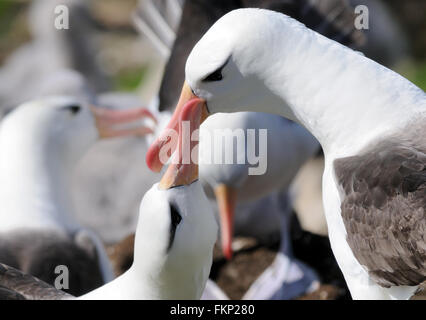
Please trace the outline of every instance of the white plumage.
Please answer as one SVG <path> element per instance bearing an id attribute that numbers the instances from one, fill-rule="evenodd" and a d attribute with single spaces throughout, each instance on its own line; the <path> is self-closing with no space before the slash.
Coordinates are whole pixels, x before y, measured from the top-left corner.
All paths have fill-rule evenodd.
<path id="1" fill-rule="evenodd" d="M 346 231 L 340 211 L 341 199 L 333 171 L 334 159 L 355 155 L 370 143 L 391 134 L 398 135 L 414 121 L 424 121 L 426 114 L 426 100 L 424 92 L 396 73 L 353 51 L 308 29 L 300 23 L 284 15 L 265 10 L 253 9 L 240 9 L 225 15 L 209 30 L 193 49 L 186 63 L 186 80 L 194 95 L 205 100 L 209 112 L 259 111 L 282 115 L 303 125 L 318 139 L 325 153 L 325 169 L 323 183 L 323 197 L 330 238 L 333 250 L 354 298 L 409 298 L 417 287 L 398 287 L 384 288 L 373 282 L 366 270 L 355 257 L 346 240 Z M 222 67 L 223 81 L 202 81 L 209 75 Z"/>
<path id="2" fill-rule="evenodd" d="M 74 218 L 72 202 L 70 198 L 70 186 L 73 168 L 80 158 L 98 139 L 98 134 L 93 117 L 88 107 L 84 102 L 67 97 L 50 97 L 26 103 L 22 105 L 8 115 L 1 124 L 0 135 L 0 196 L 2 207 L 0 214 L 0 233 L 9 235 L 14 232 L 31 232 L 38 231 L 71 234 L 83 229 Z M 96 245 L 105 283 L 113 279 L 113 273 L 101 241 L 96 236 L 93 232 L 87 231 Z M 78 115 L 74 115 L 68 108 L 74 106 L 81 106 Z"/>
<path id="3" fill-rule="evenodd" d="M 162 191 L 156 183 L 145 195 L 141 203 L 135 241 L 134 262 L 131 268 L 118 278 L 102 287 L 81 297 L 83 299 L 200 299 L 208 278 L 212 262 L 213 247 L 217 236 L 217 225 L 212 210 L 208 204 L 200 183 L 196 181 L 189 185 L 181 186 Z M 171 247 L 168 249 L 170 238 L 171 206 L 174 206 L 183 220 L 178 224 Z"/>

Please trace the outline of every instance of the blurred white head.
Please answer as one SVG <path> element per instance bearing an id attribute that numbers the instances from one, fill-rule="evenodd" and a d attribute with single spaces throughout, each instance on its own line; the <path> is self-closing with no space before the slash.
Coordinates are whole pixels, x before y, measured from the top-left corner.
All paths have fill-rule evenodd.
<path id="1" fill-rule="evenodd" d="M 141 135 L 151 132 L 150 129 L 139 125 L 132 128 L 118 128 L 117 125 L 132 121 L 147 116 L 152 116 L 146 109 L 116 110 L 104 109 L 90 105 L 84 101 L 75 98 L 63 96 L 51 96 L 28 102 L 23 104 L 8 114 L 1 123 L 0 132 L 0 194 L 2 201 L 4 214 L 10 216 L 1 224 L 0 229 L 8 229 L 18 226 L 51 226 L 52 220 L 65 222 L 71 208 L 70 193 L 69 187 L 74 167 L 90 147 L 100 138 L 105 138 L 129 135 Z"/>
<path id="2" fill-rule="evenodd" d="M 2 146 L 6 145 L 15 144 L 15 149 L 20 149 L 29 148 L 35 154 L 36 149 L 40 153 L 55 158 L 63 163 L 73 163 L 81 157 L 98 138 L 99 136 L 95 123 L 95 119 L 88 105 L 81 101 L 68 97 L 61 97 L 51 97 L 29 102 L 22 105 L 7 115 L 2 124 L 0 136 Z"/>

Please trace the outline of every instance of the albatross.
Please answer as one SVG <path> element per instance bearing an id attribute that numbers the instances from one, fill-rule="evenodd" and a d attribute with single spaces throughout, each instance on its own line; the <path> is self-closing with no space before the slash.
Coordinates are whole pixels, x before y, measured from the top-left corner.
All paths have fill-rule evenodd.
<path id="1" fill-rule="evenodd" d="M 415 293 L 420 283 L 426 279 L 426 243 L 425 239 L 426 219 L 426 142 L 422 133 L 426 125 L 426 94 L 405 78 L 356 52 L 311 30 L 299 22 L 285 15 L 262 9 L 239 9 L 226 14 L 213 25 L 196 45 L 187 59 L 184 83 L 180 99 L 168 128 L 177 130 L 179 115 L 187 104 L 196 101 L 205 116 L 219 112 L 251 111 L 278 114 L 301 124 L 316 137 L 324 150 L 325 164 L 323 179 L 323 199 L 332 249 L 354 299 L 408 299 Z M 166 143 L 164 133 L 156 140 L 147 153 L 147 165 L 155 171 L 163 167 L 158 154 Z"/>
<path id="2" fill-rule="evenodd" d="M 198 166 L 195 161 L 188 164 L 181 165 L 179 160 L 175 164 L 171 164 L 159 183 L 155 183 L 152 187 L 144 196 L 141 202 L 134 249 L 134 261 L 130 269 L 119 277 L 103 286 L 80 297 L 84 300 L 91 299 L 200 299 L 208 278 L 212 262 L 213 247 L 217 237 L 218 227 L 212 210 L 198 180 Z M 0 298 L 21 299 L 73 299 L 73 296 L 59 291 L 36 278 L 6 265 L 0 263 Z M 195 104 L 191 104 L 183 111 L 182 119 L 190 121 L 194 128 L 199 126 L 200 118 L 199 107 Z"/>
<path id="3" fill-rule="evenodd" d="M 6 116 L 0 125 L 0 196 L 2 207 L 0 214 L 0 262 L 16 267 L 52 284 L 58 276 L 55 268 L 60 265 L 67 266 L 69 274 L 69 292 L 78 296 L 114 279 L 113 274 L 101 240 L 90 230 L 81 226 L 75 219 L 69 188 L 74 167 L 78 161 L 95 142 L 100 138 L 130 135 L 143 135 L 150 132 L 149 128 L 139 125 L 131 128 L 120 128 L 116 126 L 141 118 L 153 116 L 145 109 L 114 110 L 91 106 L 77 98 L 65 96 L 50 96 L 24 103 Z"/>

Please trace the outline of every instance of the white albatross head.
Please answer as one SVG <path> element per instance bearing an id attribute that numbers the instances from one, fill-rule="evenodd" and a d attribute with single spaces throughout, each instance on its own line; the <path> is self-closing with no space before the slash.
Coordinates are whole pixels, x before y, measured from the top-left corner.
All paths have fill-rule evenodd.
<path id="1" fill-rule="evenodd" d="M 280 55 L 283 49 L 276 47 L 283 45 L 282 32 L 277 36 L 276 28 L 289 29 L 288 24 L 295 25 L 295 29 L 303 25 L 285 15 L 272 11 L 261 9 L 239 9 L 230 12 L 222 17 L 212 26 L 194 47 L 187 60 L 185 72 L 185 81 L 179 101 L 167 128 L 177 131 L 179 124 L 179 115 L 188 103 L 198 101 L 204 119 L 213 113 L 248 111 L 272 113 L 283 115 L 292 120 L 295 118 L 290 109 L 285 107 L 285 103 L 271 80 L 271 74 L 280 71 L 270 62 Z M 152 145 L 147 154 L 147 164 L 152 171 L 160 171 L 163 165 L 159 155 L 165 136 L 161 135 Z"/>
<path id="2" fill-rule="evenodd" d="M 271 104 L 282 103 L 281 99 L 275 99 L 274 94 L 265 86 L 263 74 L 269 66 L 263 62 L 270 62 L 266 57 L 273 53 L 275 32 L 273 28 L 277 26 L 273 23 L 277 17 L 283 18 L 284 15 L 271 11 L 260 9 L 239 9 L 226 14 L 213 25 L 193 48 L 186 62 L 185 74 L 186 84 L 194 95 L 205 100 L 209 113 L 244 111 L 259 111 L 259 106 L 266 108 L 264 98 L 270 96 L 267 102 Z"/>
<path id="3" fill-rule="evenodd" d="M 152 130 L 137 123 L 131 128 L 124 128 L 120 126 L 151 115 L 144 108 L 121 110 L 106 109 L 90 105 L 82 100 L 73 97 L 63 96 L 50 96 L 24 103 L 9 113 L 3 120 L 0 126 L 0 178 L 2 182 L 0 186 L 0 195 L 4 213 L 7 217 L 0 226 L 0 230 L 8 230 L 16 227 L 51 228 L 75 228 L 76 224 L 72 214 L 73 207 L 70 188 L 74 169 L 79 161 L 89 149 L 98 139 L 130 135 L 142 135 Z"/>
<path id="4" fill-rule="evenodd" d="M 139 217 L 135 240 L 133 272 L 142 276 L 143 285 L 141 298 L 156 299 L 199 299 L 203 292 L 209 275 L 212 262 L 213 249 L 218 233 L 218 227 L 211 207 L 202 189 L 201 183 L 197 180 L 190 184 L 172 187 L 168 189 L 162 189 L 160 184 L 156 184 L 144 195 L 140 207 Z"/>
<path id="5" fill-rule="evenodd" d="M 50 156 L 65 163 L 75 164 L 82 156 L 98 139 L 132 135 L 142 135 L 153 132 L 150 128 L 139 125 L 130 129 L 119 128 L 118 125 L 128 123 L 144 117 L 155 118 L 144 108 L 124 110 L 107 109 L 88 104 L 82 100 L 68 96 L 50 96 L 22 104 L 6 116 L 1 125 L 0 137 L 2 146 L 8 150 L 13 149 L 5 146 L 15 144 L 14 149 L 21 150 L 29 148 L 35 154 L 42 154 Z"/>

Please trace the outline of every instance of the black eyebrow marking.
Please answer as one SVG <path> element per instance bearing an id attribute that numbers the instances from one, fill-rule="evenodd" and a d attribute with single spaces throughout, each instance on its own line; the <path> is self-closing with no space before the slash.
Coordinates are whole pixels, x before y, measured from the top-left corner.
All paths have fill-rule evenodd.
<path id="1" fill-rule="evenodd" d="M 67 110 L 71 112 L 72 114 L 76 114 L 81 110 L 81 106 L 77 104 L 72 104 L 68 105 L 64 107 L 63 106 L 63 110 Z"/>
<path id="2" fill-rule="evenodd" d="M 202 82 L 212 82 L 219 81 L 223 79 L 222 71 L 229 61 L 231 57 L 227 57 L 229 58 L 224 62 L 222 66 L 217 69 L 213 72 L 211 73 L 202 80 Z"/>
<path id="3" fill-rule="evenodd" d="M 177 227 L 180 223 L 182 221 L 182 217 L 174 204 L 170 204 L 170 219 L 171 217 L 169 236 L 169 243 L 167 248 L 167 252 L 169 252 L 173 244 Z"/>

